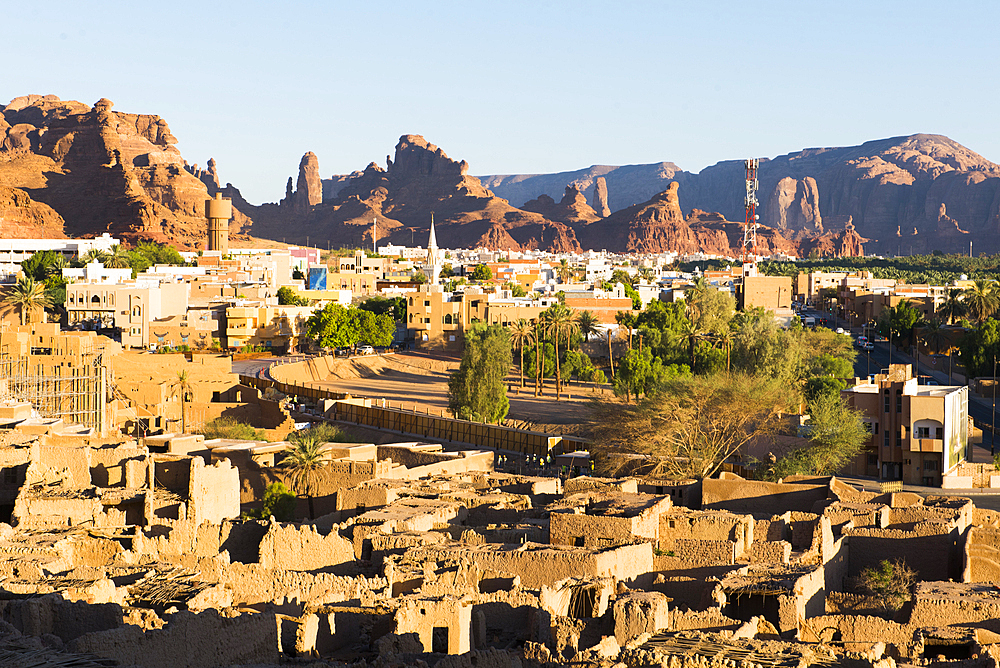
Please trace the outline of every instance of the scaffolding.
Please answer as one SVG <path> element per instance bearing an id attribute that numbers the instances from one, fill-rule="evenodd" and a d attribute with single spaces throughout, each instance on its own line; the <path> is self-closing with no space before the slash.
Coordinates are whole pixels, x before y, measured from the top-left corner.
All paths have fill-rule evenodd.
<path id="1" fill-rule="evenodd" d="M 43 419 L 56 419 L 94 429 L 102 435 L 107 430 L 107 404 L 108 372 L 102 361 L 102 355 L 87 355 L 84 363 L 79 365 L 46 367 L 28 358 L 0 359 L 0 399 L 7 398 L 19 402 L 29 402 Z"/>

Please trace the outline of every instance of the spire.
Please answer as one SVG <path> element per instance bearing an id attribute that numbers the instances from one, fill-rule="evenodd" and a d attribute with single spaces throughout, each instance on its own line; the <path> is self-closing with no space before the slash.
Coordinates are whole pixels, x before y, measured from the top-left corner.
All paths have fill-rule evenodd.
<path id="1" fill-rule="evenodd" d="M 440 267 L 438 263 L 438 250 L 434 226 L 433 212 L 432 212 L 429 238 L 428 242 L 427 261 L 426 263 L 429 269 L 429 281 L 432 285 L 437 283 L 440 273 Z"/>

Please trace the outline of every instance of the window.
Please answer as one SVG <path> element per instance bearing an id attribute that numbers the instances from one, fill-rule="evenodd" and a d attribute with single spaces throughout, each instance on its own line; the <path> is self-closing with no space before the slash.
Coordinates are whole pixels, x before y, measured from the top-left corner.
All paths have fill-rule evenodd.
<path id="1" fill-rule="evenodd" d="M 884 412 L 889 414 L 890 410 L 890 400 L 889 391 L 885 389 L 884 394 Z"/>
<path id="2" fill-rule="evenodd" d="M 424 306 L 426 307 L 430 307 L 430 301 L 426 301 L 425 299 Z"/>
<path id="3" fill-rule="evenodd" d="M 916 427 L 916 438 L 921 439 L 925 439 L 930 438 L 930 427 Z"/>
<path id="4" fill-rule="evenodd" d="M 935 430 L 935 438 L 940 440 L 944 438 L 944 432 L 943 427 L 937 427 Z"/>
<path id="5" fill-rule="evenodd" d="M 902 413 L 902 390 L 896 390 L 896 413 Z"/>
<path id="6" fill-rule="evenodd" d="M 884 445 L 886 448 L 890 447 L 890 433 L 888 430 L 884 431 Z"/>
<path id="7" fill-rule="evenodd" d="M 924 469 L 927 471 L 938 471 L 938 462 L 935 460 L 924 460 Z"/>

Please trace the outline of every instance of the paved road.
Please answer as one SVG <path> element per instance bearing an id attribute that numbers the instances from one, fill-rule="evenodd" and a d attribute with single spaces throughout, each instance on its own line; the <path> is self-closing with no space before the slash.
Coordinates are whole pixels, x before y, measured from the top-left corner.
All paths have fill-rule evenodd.
<path id="1" fill-rule="evenodd" d="M 865 377 L 885 371 L 891 363 L 914 363 L 912 358 L 893 347 L 891 351 L 887 342 L 876 343 L 872 351 L 859 351 L 855 364 L 855 376 Z M 992 401 L 975 396 L 971 393 L 968 407 L 969 413 L 975 420 L 985 424 L 991 424 L 994 417 Z M 993 441 L 994 435 L 987 430 L 983 434 L 983 444 L 973 446 L 968 456 L 969 461 L 975 463 L 992 463 L 991 447 L 994 447 Z M 929 375 L 943 385 L 949 384 L 948 371 L 946 364 L 942 369 L 920 365 L 918 369 L 918 375 Z M 832 320 L 830 314 L 809 309 L 806 314 L 817 318 L 826 317 L 829 321 L 829 325 L 835 328 L 839 326 L 849 331 L 847 323 L 842 320 Z M 856 338 L 861 332 L 861 327 L 855 327 L 851 335 Z M 1000 451 L 1000 438 L 997 438 L 995 447 Z M 997 422 L 1000 426 L 1000 413 Z"/>

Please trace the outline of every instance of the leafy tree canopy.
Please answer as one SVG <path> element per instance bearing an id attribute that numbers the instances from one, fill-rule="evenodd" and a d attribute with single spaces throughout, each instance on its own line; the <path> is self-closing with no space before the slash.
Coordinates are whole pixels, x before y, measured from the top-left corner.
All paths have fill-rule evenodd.
<path id="1" fill-rule="evenodd" d="M 487 326 L 476 323 L 465 333 L 465 347 L 459 369 L 455 371 L 449 381 L 449 408 L 455 416 L 498 423 L 506 417 L 509 407 L 509 401 L 506 395 L 506 379 L 512 363 L 512 357 L 509 331 L 505 327 L 497 325 Z"/>
<path id="2" fill-rule="evenodd" d="M 471 275 L 471 280 L 479 282 L 483 282 L 492 280 L 493 276 L 491 269 L 485 264 L 478 264 L 474 269 Z"/>
<path id="3" fill-rule="evenodd" d="M 386 313 L 378 315 L 366 310 L 330 303 L 321 310 L 315 311 L 306 322 L 307 335 L 316 339 L 321 347 L 336 347 L 351 346 L 363 343 L 381 346 L 389 346 L 392 342 L 396 327 L 393 317 Z"/>
<path id="4" fill-rule="evenodd" d="M 369 311 L 377 315 L 389 314 L 396 322 L 405 320 L 406 316 L 406 299 L 400 296 L 388 298 L 380 296 L 373 296 L 361 303 L 358 307 L 363 310 Z"/>
<path id="5" fill-rule="evenodd" d="M 310 303 L 310 299 L 298 296 L 296 292 L 292 288 L 285 286 L 278 289 L 276 295 L 278 299 L 279 305 L 302 306 L 308 306 Z"/>

